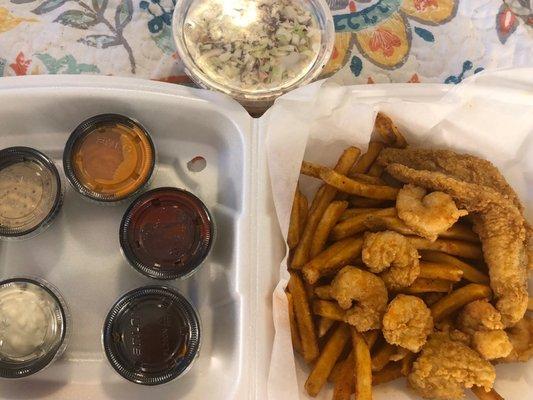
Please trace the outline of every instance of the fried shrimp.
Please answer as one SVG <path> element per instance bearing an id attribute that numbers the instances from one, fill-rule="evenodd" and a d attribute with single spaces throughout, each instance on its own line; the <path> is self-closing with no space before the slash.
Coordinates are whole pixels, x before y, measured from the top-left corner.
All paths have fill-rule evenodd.
<path id="1" fill-rule="evenodd" d="M 421 356 L 414 362 L 412 371 L 408 376 L 408 381 L 411 387 L 423 397 L 444 400 L 458 399 L 464 397 L 464 388 L 470 388 L 475 385 L 480 386 L 488 390 L 492 388 L 495 378 L 495 368 L 489 362 L 481 358 L 479 354 L 461 342 L 451 339 L 447 333 L 436 333 L 431 335 L 428 341 L 422 349 Z"/>
<path id="2" fill-rule="evenodd" d="M 433 331 L 433 321 L 430 310 L 420 298 L 413 296 L 398 294 L 391 302 L 388 306 L 383 319 L 383 334 L 386 341 L 390 344 L 397 345 L 416 353 L 419 352 L 422 347 L 426 342 L 428 335 Z"/>
<path id="3" fill-rule="evenodd" d="M 526 316 L 515 325 L 507 330 L 508 335 L 512 344 L 513 348 L 509 355 L 498 361 L 509 362 L 515 362 L 517 361 L 524 362 L 533 357 L 533 319 Z"/>
<path id="4" fill-rule="evenodd" d="M 381 322 L 388 300 L 388 294 L 384 283 L 380 278 L 373 274 L 358 268 L 350 266 L 346 266 L 338 273 L 331 283 L 330 292 L 331 297 L 337 301 L 340 307 L 346 310 L 345 317 L 345 322 L 356 327 L 357 331 L 364 332 L 373 329 L 377 329 L 381 327 Z"/>
<path id="5" fill-rule="evenodd" d="M 396 203 L 396 207 L 399 218 L 410 228 L 419 235 L 433 241 L 437 239 L 438 235 L 445 232 L 455 224 L 459 218 L 468 214 L 467 211 L 458 209 L 452 197 L 445 193 L 436 191 L 428 194 L 424 188 L 408 184 L 399 191 Z"/>
<path id="6" fill-rule="evenodd" d="M 374 233 L 366 233 L 364 240 L 362 254 L 362 259 L 372 273 L 379 273 L 389 290 L 394 290 L 410 286 L 420 274 L 419 255 L 417 251 L 404 236 L 398 233 L 390 231 Z"/>

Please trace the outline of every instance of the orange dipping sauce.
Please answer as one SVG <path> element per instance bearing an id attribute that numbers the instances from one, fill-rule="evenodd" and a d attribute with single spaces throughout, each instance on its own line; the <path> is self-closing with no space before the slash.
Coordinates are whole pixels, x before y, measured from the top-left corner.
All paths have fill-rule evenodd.
<path id="1" fill-rule="evenodd" d="M 71 136 L 67 145 L 64 158 L 65 170 L 70 181 L 81 193 L 95 200 L 104 201 L 117 201 L 128 197 L 139 191 L 150 180 L 155 164 L 155 152 L 153 144 L 147 132 L 137 123 L 126 117 L 110 114 L 95 117 L 81 124 Z"/>

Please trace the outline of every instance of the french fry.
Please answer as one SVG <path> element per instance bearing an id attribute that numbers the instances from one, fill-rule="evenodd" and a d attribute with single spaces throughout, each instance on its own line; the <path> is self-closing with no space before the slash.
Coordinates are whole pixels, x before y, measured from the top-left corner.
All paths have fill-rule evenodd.
<path id="1" fill-rule="evenodd" d="M 449 264 L 438 263 L 425 261 L 419 263 L 420 267 L 420 271 L 419 278 L 433 279 L 446 280 L 455 282 L 459 282 L 463 275 L 463 270 L 459 268 Z"/>
<path id="2" fill-rule="evenodd" d="M 304 160 L 302 163 L 300 172 L 303 176 L 304 175 L 320 179 L 320 173 L 323 171 L 329 169 L 326 167 L 315 163 L 309 162 Z"/>
<path id="3" fill-rule="evenodd" d="M 372 371 L 375 372 L 380 371 L 383 367 L 389 363 L 391 357 L 397 350 L 396 346 L 390 344 L 386 342 L 383 342 L 382 346 L 378 349 L 372 357 L 371 366 Z"/>
<path id="4" fill-rule="evenodd" d="M 300 230 L 299 235 L 301 237 L 303 233 L 306 223 L 308 212 L 308 201 L 306 197 L 299 191 L 296 193 L 298 194 L 299 208 L 299 214 L 300 218 L 299 225 Z"/>
<path id="5" fill-rule="evenodd" d="M 320 173 L 320 178 L 329 185 L 334 187 L 340 191 L 346 193 L 379 200 L 395 200 L 400 189 L 383 185 L 375 185 L 355 180 L 333 170 L 325 170 Z"/>
<path id="6" fill-rule="evenodd" d="M 317 192 L 317 197 L 308 214 L 307 221 L 305 227 L 295 251 L 291 266 L 295 269 L 300 269 L 306 264 L 309 259 L 309 253 L 313 236 L 319 222 L 328 206 L 335 197 L 337 193 L 337 189 L 327 185 L 323 190 Z M 343 152 L 335 168 L 338 173 L 343 174 L 347 173 L 356 161 L 361 151 L 354 147 L 350 147 Z"/>
<path id="7" fill-rule="evenodd" d="M 381 112 L 377 114 L 374 127 L 374 132 L 378 133 L 385 142 L 387 144 L 392 147 L 403 148 L 407 147 L 407 142 L 403 135 L 389 117 Z"/>
<path id="8" fill-rule="evenodd" d="M 338 306 L 336 302 L 329 301 L 323 300 L 314 300 L 313 303 L 313 313 L 319 316 L 328 318 L 332 320 L 339 321 L 344 321 L 344 316 L 345 312 Z"/>
<path id="9" fill-rule="evenodd" d="M 477 386 L 473 386 L 471 389 L 475 396 L 480 400 L 504 400 L 504 398 L 500 395 L 493 389 L 492 389 L 488 392 L 486 392 L 484 388 Z"/>
<path id="10" fill-rule="evenodd" d="M 403 360 L 404 358 L 408 356 L 410 352 L 408 349 L 398 346 L 397 345 L 396 350 L 393 355 L 390 356 L 390 361 L 394 361 L 394 362 Z"/>
<path id="11" fill-rule="evenodd" d="M 393 381 L 402 377 L 403 376 L 402 369 L 402 364 L 397 362 L 393 363 L 390 363 L 381 370 L 373 373 L 372 378 L 372 385 L 374 386 Z"/>
<path id="12" fill-rule="evenodd" d="M 473 232 L 469 227 L 465 225 L 460 223 L 456 223 L 456 224 L 446 231 L 438 235 L 441 238 L 459 240 L 461 240 L 475 243 L 479 243 L 480 240 L 478 235 Z"/>
<path id="13" fill-rule="evenodd" d="M 302 270 L 304 277 L 308 283 L 314 284 L 322 277 L 336 272 L 359 257 L 362 249 L 363 239 L 359 237 L 357 238 L 348 238 L 337 242 L 328 247 L 304 266 Z"/>
<path id="14" fill-rule="evenodd" d="M 473 301 L 491 297 L 492 293 L 491 289 L 487 286 L 478 284 L 471 283 L 452 292 L 431 306 L 431 311 L 434 322 L 438 322 L 450 315 L 467 304 Z"/>
<path id="15" fill-rule="evenodd" d="M 350 178 L 358 181 L 367 183 L 375 185 L 386 185 L 386 183 L 378 177 L 368 175 L 368 174 L 355 173 L 350 176 Z"/>
<path id="16" fill-rule="evenodd" d="M 310 257 L 312 258 L 319 254 L 324 248 L 329 235 L 334 226 L 336 225 L 340 217 L 348 206 L 348 202 L 344 201 L 334 201 L 330 203 L 317 226 L 314 237 L 312 239 L 310 250 Z"/>
<path id="17" fill-rule="evenodd" d="M 346 358 L 343 359 L 339 359 L 335 365 L 332 369 L 329 376 L 328 377 L 328 382 L 335 383 L 338 378 L 340 375 L 342 368 L 343 362 L 344 362 Z M 353 351 L 350 351 L 350 352 L 347 356 L 353 355 Z"/>
<path id="18" fill-rule="evenodd" d="M 385 167 L 376 163 L 373 163 L 369 170 L 367 174 L 370 176 L 381 177 L 385 168 Z"/>
<path id="19" fill-rule="evenodd" d="M 339 220 L 339 221 L 343 221 L 354 217 L 361 214 L 367 214 L 382 210 L 382 208 L 349 208 L 344 211 Z"/>
<path id="20" fill-rule="evenodd" d="M 325 384 L 330 373 L 337 360 L 341 354 L 350 337 L 350 332 L 346 324 L 341 324 L 331 336 L 317 360 L 305 384 L 305 388 L 308 394 L 313 397 L 317 395 Z"/>
<path id="21" fill-rule="evenodd" d="M 331 289 L 329 285 L 323 285 L 325 286 L 321 286 L 315 287 L 314 292 L 315 290 L 315 295 L 320 299 L 326 300 L 330 300 L 332 299 L 331 294 Z"/>
<path id="22" fill-rule="evenodd" d="M 300 214 L 300 206 L 301 204 L 299 200 L 299 189 L 297 189 L 294 199 L 291 212 L 289 225 L 287 237 L 287 242 L 289 249 L 294 249 L 297 245 L 299 241 L 301 229 L 300 226 L 301 219 Z"/>
<path id="23" fill-rule="evenodd" d="M 434 251 L 422 251 L 420 252 L 422 260 L 430 262 L 442 263 L 450 265 L 459 268 L 463 271 L 463 278 L 469 281 L 474 283 L 485 284 L 489 284 L 489 277 L 472 266 L 462 261 L 457 258 L 445 253 Z"/>
<path id="24" fill-rule="evenodd" d="M 402 220 L 395 216 L 386 216 L 371 215 L 365 220 L 364 224 L 369 230 L 376 231 L 389 230 L 397 232 L 403 235 L 411 235 L 415 234 Z"/>
<path id="25" fill-rule="evenodd" d="M 409 294 L 434 293 L 447 293 L 451 291 L 452 286 L 452 282 L 447 280 L 419 278 L 418 278 L 408 287 L 403 289 L 402 292 Z"/>
<path id="26" fill-rule="evenodd" d="M 338 240 L 346 238 L 362 232 L 367 229 L 365 223 L 366 219 L 371 216 L 386 216 L 395 215 L 396 211 L 394 207 L 381 209 L 367 214 L 362 213 L 338 223 L 331 231 L 331 240 Z"/>
<path id="27" fill-rule="evenodd" d="M 374 329 L 376 330 L 372 330 L 364 332 L 363 335 L 364 336 L 368 346 L 370 350 L 372 349 L 378 338 L 380 331 L 379 329 Z"/>
<path id="28" fill-rule="evenodd" d="M 311 203 L 311 205 L 308 211 L 308 213 L 310 213 L 314 211 L 318 206 L 321 203 L 324 193 L 328 187 L 328 186 L 324 184 L 319 187 L 319 188 L 315 194 L 315 195 Z"/>
<path id="29" fill-rule="evenodd" d="M 416 356 L 416 354 L 412 352 L 409 352 L 401 361 L 401 372 L 403 376 L 407 376 L 410 372 L 412 367 L 412 365 Z"/>
<path id="30" fill-rule="evenodd" d="M 294 305 L 293 301 L 292 296 L 288 291 L 286 294 L 288 302 L 288 311 L 290 326 L 291 335 L 292 343 L 294 351 L 295 351 L 301 354 L 302 352 L 302 345 L 295 316 L 294 309 Z"/>
<path id="31" fill-rule="evenodd" d="M 380 207 L 384 207 L 390 205 L 392 206 L 391 201 L 383 200 L 372 199 L 358 196 L 349 196 L 348 200 L 351 206 L 355 208 L 359 208 Z"/>
<path id="32" fill-rule="evenodd" d="M 533 298 L 531 297 L 529 297 L 528 302 L 527 310 L 529 311 L 533 311 Z"/>
<path id="33" fill-rule="evenodd" d="M 426 239 L 418 237 L 409 237 L 409 240 L 413 246 L 419 250 L 431 250 L 443 252 L 455 256 L 478 260 L 483 260 L 483 255 L 479 244 L 468 242 L 446 239 L 437 239 L 436 241 L 432 242 Z"/>
<path id="34" fill-rule="evenodd" d="M 355 378 L 354 373 L 355 365 L 353 349 L 344 361 L 343 359 L 341 366 L 340 366 L 338 375 L 335 379 L 334 383 L 333 400 L 350 400 L 354 385 L 354 380 Z"/>
<path id="35" fill-rule="evenodd" d="M 288 286 L 293 300 L 295 314 L 301 341 L 303 357 L 309 363 L 313 361 L 318 357 L 319 353 L 318 341 L 316 335 L 310 307 L 303 282 L 296 272 L 291 272 Z"/>
<path id="36" fill-rule="evenodd" d="M 318 327 L 318 334 L 319 338 L 325 336 L 330 329 L 335 323 L 335 321 L 331 319 L 325 317 L 321 317 L 319 320 Z"/>
<path id="37" fill-rule="evenodd" d="M 355 367 L 355 398 L 359 400 L 372 400 L 372 373 L 370 352 L 367 344 L 362 334 L 356 331 L 355 328 L 351 327 L 352 343 L 354 349 Z"/>
<path id="38" fill-rule="evenodd" d="M 368 146 L 367 152 L 361 156 L 361 157 L 348 173 L 348 177 L 356 173 L 366 173 L 371 167 L 374 163 L 382 149 L 384 148 L 384 144 L 380 142 L 371 141 Z"/>

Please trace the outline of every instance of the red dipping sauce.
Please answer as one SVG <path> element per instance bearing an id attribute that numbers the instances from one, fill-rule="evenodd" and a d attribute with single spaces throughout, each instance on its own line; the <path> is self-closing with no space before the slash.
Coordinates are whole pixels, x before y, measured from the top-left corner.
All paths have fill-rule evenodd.
<path id="1" fill-rule="evenodd" d="M 207 208 L 201 200 L 189 192 L 181 189 L 167 187 L 151 190 L 138 197 L 127 210 L 122 220 L 120 232 L 120 243 L 125 256 L 133 267 L 145 275 L 157 279 L 168 279 L 185 278 L 189 276 L 200 266 L 207 256 L 212 246 L 214 231 L 214 224 L 211 216 Z"/>

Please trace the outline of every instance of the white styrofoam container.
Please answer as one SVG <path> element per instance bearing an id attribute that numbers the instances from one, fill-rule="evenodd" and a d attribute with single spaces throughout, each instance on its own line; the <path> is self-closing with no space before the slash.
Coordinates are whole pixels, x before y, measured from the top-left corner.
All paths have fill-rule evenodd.
<path id="1" fill-rule="evenodd" d="M 115 373 L 105 358 L 101 343 L 102 325 L 107 312 L 120 295 L 131 289 L 156 282 L 137 273 L 120 254 L 118 238 L 120 220 L 129 203 L 113 207 L 104 207 L 85 201 L 68 186 L 63 209 L 51 228 L 33 240 L 17 242 L 0 242 L 0 279 L 27 274 L 44 278 L 59 288 L 69 304 L 73 319 L 73 330 L 69 346 L 63 358 L 42 372 L 22 380 L 0 381 L 0 398 L 5 399 L 104 400 L 109 399 L 266 399 L 268 372 L 274 332 L 272 324 L 272 292 L 278 280 L 279 265 L 286 251 L 272 202 L 264 145 L 265 126 L 268 122 L 268 114 L 260 120 L 253 120 L 238 103 L 222 95 L 186 87 L 132 79 L 84 76 L 40 76 L 0 79 L 0 148 L 21 145 L 37 148 L 55 159 L 60 170 L 63 148 L 70 133 L 84 119 L 100 113 L 121 113 L 140 121 L 152 135 L 158 153 L 159 167 L 151 187 L 166 186 L 182 187 L 198 195 L 212 211 L 218 228 L 217 241 L 203 268 L 190 279 L 173 283 L 198 309 L 203 325 L 203 341 L 199 359 L 186 376 L 160 387 L 145 387 L 128 382 Z M 442 85 L 374 85 L 352 88 L 362 101 L 393 97 L 414 100 L 439 99 L 448 89 Z M 199 155 L 207 159 L 207 169 L 196 173 L 188 171 L 187 162 Z M 292 95 L 306 97 L 314 89 L 307 87 Z"/>

